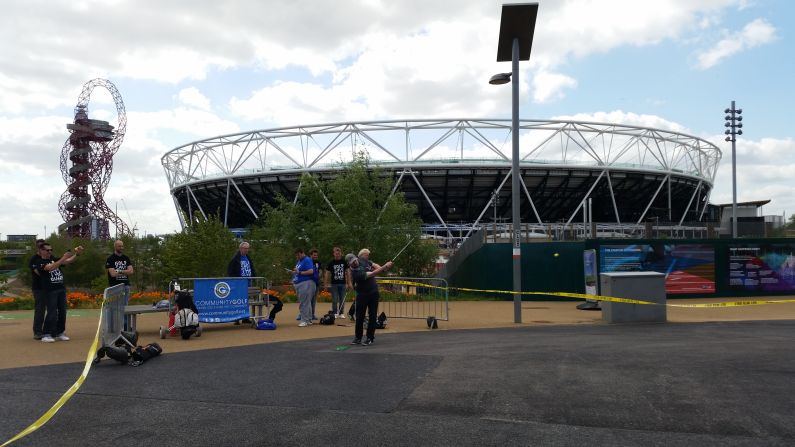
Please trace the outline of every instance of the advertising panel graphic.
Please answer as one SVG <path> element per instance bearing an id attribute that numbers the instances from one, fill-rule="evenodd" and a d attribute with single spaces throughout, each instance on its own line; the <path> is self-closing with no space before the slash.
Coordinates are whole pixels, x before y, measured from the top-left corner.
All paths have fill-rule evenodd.
<path id="1" fill-rule="evenodd" d="M 731 290 L 770 292 L 795 292 L 795 244 L 738 244 L 729 246 L 728 286 Z"/>
<path id="2" fill-rule="evenodd" d="M 652 271 L 664 274 L 666 278 L 665 285 L 667 294 L 704 294 L 715 293 L 715 251 L 713 246 L 698 244 L 668 244 L 657 243 L 653 244 L 605 245 L 600 247 L 599 253 L 600 259 L 600 273 L 631 271 Z"/>

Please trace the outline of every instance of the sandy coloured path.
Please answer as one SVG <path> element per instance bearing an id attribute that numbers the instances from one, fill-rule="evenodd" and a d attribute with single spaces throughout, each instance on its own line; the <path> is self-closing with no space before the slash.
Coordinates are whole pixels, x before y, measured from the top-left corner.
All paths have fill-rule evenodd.
<path id="1" fill-rule="evenodd" d="M 328 326 L 316 325 L 300 329 L 294 319 L 297 314 L 297 304 L 287 304 L 275 320 L 279 327 L 274 331 L 258 331 L 246 326 L 236 326 L 231 323 L 203 324 L 203 336 L 186 341 L 169 337 L 163 340 L 159 339 L 159 327 L 167 323 L 165 313 L 147 314 L 138 317 L 139 344 L 159 342 L 166 353 L 325 337 L 353 337 L 353 327 L 351 321 L 343 320 L 341 325 Z M 16 311 L 0 312 L 0 369 L 85 361 L 90 346 L 96 332 L 99 312 L 95 310 L 70 310 L 67 324 L 67 332 L 72 341 L 47 344 L 32 339 L 32 311 Z M 604 324 L 599 311 L 581 311 L 576 309 L 577 302 L 546 302 L 526 301 L 522 303 L 523 323 L 513 324 L 513 303 L 509 301 L 482 302 L 450 302 L 450 321 L 440 321 L 438 331 L 536 325 L 555 325 Z M 758 320 L 795 320 L 795 303 L 739 307 L 717 308 L 668 308 L 668 323 Z M 387 323 L 387 329 L 378 331 L 377 336 L 390 333 L 423 331 L 431 333 L 424 320 L 390 318 Z M 671 303 L 692 303 L 734 301 L 729 299 L 678 299 Z M 792 297 L 769 297 L 770 300 L 792 299 Z M 319 311 L 328 303 L 318 303 Z"/>

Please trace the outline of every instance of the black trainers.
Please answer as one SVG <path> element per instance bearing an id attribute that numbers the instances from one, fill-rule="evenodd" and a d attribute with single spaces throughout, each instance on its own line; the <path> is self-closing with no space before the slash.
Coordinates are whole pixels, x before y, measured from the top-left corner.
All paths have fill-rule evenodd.
<path id="1" fill-rule="evenodd" d="M 361 344 L 367 346 L 372 345 L 374 343 L 374 339 L 370 338 L 369 338 Z"/>
<path id="2" fill-rule="evenodd" d="M 351 343 L 351 345 L 361 345 L 362 343 L 362 342 L 361 338 L 354 338 L 354 339 Z"/>

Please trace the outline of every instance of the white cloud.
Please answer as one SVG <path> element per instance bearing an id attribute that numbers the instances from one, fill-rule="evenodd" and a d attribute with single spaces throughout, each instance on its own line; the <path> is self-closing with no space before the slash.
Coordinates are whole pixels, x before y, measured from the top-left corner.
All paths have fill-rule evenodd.
<path id="1" fill-rule="evenodd" d="M 554 120 L 567 120 L 606 123 L 621 124 L 642 127 L 646 127 L 671 131 L 673 132 L 688 133 L 688 129 L 680 124 L 655 115 L 639 114 L 618 110 L 606 112 L 600 111 L 589 113 L 579 113 L 571 115 L 564 115 L 553 117 Z"/>
<path id="2" fill-rule="evenodd" d="M 698 59 L 697 68 L 704 70 L 712 67 L 724 60 L 742 51 L 750 49 L 773 41 L 776 37 L 776 28 L 768 22 L 763 19 L 756 19 L 745 26 L 740 33 L 726 37 L 716 43 L 713 47 L 698 55 Z"/>
<path id="3" fill-rule="evenodd" d="M 185 105 L 195 107 L 202 110 L 209 111 L 210 109 L 210 100 L 205 96 L 195 87 L 191 87 L 180 90 L 177 96 L 179 102 Z"/>
<path id="4" fill-rule="evenodd" d="M 772 199 L 771 203 L 766 207 L 765 214 L 778 213 L 784 210 L 790 215 L 795 213 L 795 197 L 792 193 L 792 181 L 795 170 L 795 140 L 791 139 L 764 138 L 759 140 L 738 139 L 736 144 L 737 150 L 736 158 L 737 186 L 737 197 L 739 202 Z M 716 176 L 715 187 L 711 199 L 712 203 L 732 203 L 732 177 L 731 148 L 730 143 L 723 141 L 723 135 L 711 137 L 710 141 L 722 142 L 718 145 L 724 153 Z"/>
<path id="5" fill-rule="evenodd" d="M 538 103 L 543 103 L 554 99 L 558 99 L 564 96 L 563 90 L 566 89 L 576 88 L 577 82 L 574 78 L 558 73 L 552 73 L 542 70 L 535 74 L 533 81 L 534 88 L 533 97 L 534 101 Z"/>

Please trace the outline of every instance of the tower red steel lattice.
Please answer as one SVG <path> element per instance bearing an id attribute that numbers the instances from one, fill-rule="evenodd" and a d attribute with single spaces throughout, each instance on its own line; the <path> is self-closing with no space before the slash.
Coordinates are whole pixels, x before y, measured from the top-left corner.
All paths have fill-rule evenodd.
<path id="1" fill-rule="evenodd" d="M 113 83 L 104 79 L 93 79 L 84 85 L 74 110 L 74 122 L 66 125 L 71 134 L 64 144 L 60 155 L 60 169 L 67 188 L 59 200 L 59 210 L 65 222 L 59 226 L 59 232 L 66 232 L 69 236 L 90 239 L 110 239 L 110 224 L 114 225 L 118 234 L 130 234 L 129 228 L 107 205 L 104 200 L 104 194 L 108 186 L 113 166 L 113 156 L 118 150 L 123 140 L 126 129 L 126 112 L 121 96 Z M 92 91 L 97 87 L 103 87 L 109 91 L 113 98 L 117 112 L 117 124 L 115 128 L 106 121 L 94 120 L 88 118 L 88 105 Z"/>

